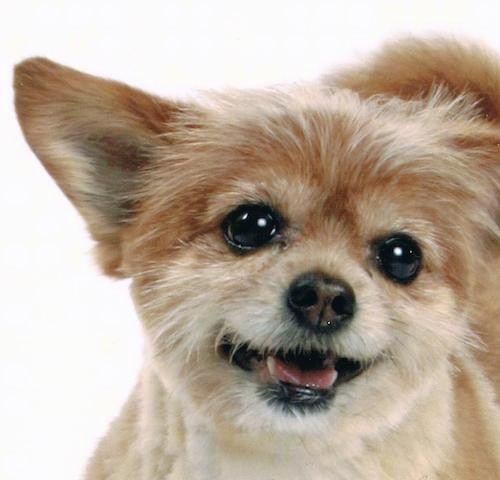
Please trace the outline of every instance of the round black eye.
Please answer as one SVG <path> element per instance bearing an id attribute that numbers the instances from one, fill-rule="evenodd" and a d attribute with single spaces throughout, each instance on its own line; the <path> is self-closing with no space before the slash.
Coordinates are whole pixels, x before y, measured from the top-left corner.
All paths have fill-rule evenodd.
<path id="1" fill-rule="evenodd" d="M 222 225 L 223 234 L 228 244 L 237 249 L 246 251 L 253 250 L 270 242 L 277 234 L 280 228 L 280 220 L 278 215 L 268 206 L 259 204 L 245 204 L 239 206 L 228 214 Z"/>
<path id="2" fill-rule="evenodd" d="M 376 262 L 378 267 L 388 278 L 397 283 L 406 284 L 412 282 L 417 276 L 420 270 L 422 261 L 422 252 L 417 242 L 411 237 L 405 234 L 399 233 L 390 236 L 376 242 L 375 247 Z"/>

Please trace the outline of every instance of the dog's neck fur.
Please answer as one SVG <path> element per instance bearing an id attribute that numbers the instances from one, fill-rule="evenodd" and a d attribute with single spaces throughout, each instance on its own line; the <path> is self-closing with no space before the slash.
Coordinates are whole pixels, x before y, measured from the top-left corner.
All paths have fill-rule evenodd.
<path id="1" fill-rule="evenodd" d="M 469 395 L 463 387 L 463 382 L 482 382 L 481 377 L 468 375 L 475 365 L 460 365 L 461 372 L 451 373 L 457 366 L 450 364 L 437 374 L 427 395 L 420 399 L 399 425 L 394 425 L 377 436 L 362 442 L 349 439 L 349 432 L 332 433 L 330 438 L 277 434 L 259 434 L 240 431 L 226 427 L 218 429 L 216 424 L 201 418 L 184 403 L 173 397 L 150 368 L 144 370 L 139 386 L 131 397 L 122 414 L 112 427 L 111 437 L 120 438 L 121 445 L 107 440 L 97 452 L 89 468 L 89 479 L 121 479 L 120 472 L 137 472 L 131 479 L 144 480 L 248 480 L 252 479 L 271 480 L 276 478 L 322 480 L 329 478 L 340 480 L 350 480 L 356 478 L 425 480 L 452 479 L 456 468 L 460 471 L 463 453 L 467 451 L 467 444 L 479 441 L 485 443 L 485 448 L 499 448 L 493 432 L 488 433 L 488 422 L 495 423 L 495 411 L 490 418 L 480 418 L 479 412 L 469 420 L 475 431 L 453 429 L 454 416 L 474 415 L 474 411 L 467 408 L 470 402 L 479 400 L 467 397 L 474 395 L 472 387 Z M 470 480 L 477 478 L 478 471 L 492 472 L 496 466 L 482 464 L 483 459 L 478 459 L 476 467 L 470 473 Z M 128 441 L 127 449 L 123 448 L 123 441 Z M 462 384 L 462 389 L 455 388 L 458 382 Z M 305 451 L 310 460 L 305 462 Z M 454 445 L 461 444 L 460 451 Z M 464 460 L 470 464 L 471 458 Z"/>
<path id="2" fill-rule="evenodd" d="M 151 369 L 146 369 L 141 378 L 140 385 L 132 395 L 119 418 L 115 421 L 107 441 L 102 443 L 89 467 L 89 478 L 117 480 L 123 478 L 121 472 L 135 472 L 134 480 L 202 480 L 253 479 L 270 480 L 275 478 L 323 480 L 327 478 L 346 480 L 356 478 L 425 480 L 452 480 L 460 471 L 463 479 L 476 479 L 479 471 L 492 472 L 499 465 L 491 465 L 486 451 L 499 448 L 493 429 L 498 421 L 495 411 L 487 408 L 488 399 L 471 398 L 475 390 L 463 388 L 463 384 L 469 382 L 485 382 L 477 373 L 471 374 L 475 368 L 473 359 L 470 364 L 458 366 L 462 371 L 452 374 L 448 371 L 457 367 L 451 364 L 436 376 L 430 394 L 420 400 L 397 428 L 387 430 L 369 441 L 349 443 L 347 437 L 340 442 L 332 431 L 332 439 L 278 434 L 258 435 L 226 428 L 220 429 L 193 413 L 189 407 L 174 399 Z M 469 415 L 469 428 L 453 428 L 455 417 Z M 484 458 L 471 459 L 467 452 L 477 451 L 477 442 L 484 444 L 485 453 Z M 478 401 L 485 404 L 482 412 L 491 410 L 491 417 L 468 407 Z M 468 477 L 463 476 L 463 464 L 469 465 Z M 308 453 L 310 461 L 304 463 L 304 452 Z M 119 438 L 121 443 L 109 441 L 112 437 Z M 123 448 L 123 441 L 130 442 Z"/>
<path id="3" fill-rule="evenodd" d="M 213 428 L 213 425 L 198 423 L 189 418 L 185 420 L 187 432 L 184 448 L 189 452 L 182 467 L 172 478 L 191 478 L 198 480 L 228 479 L 249 480 L 255 479 L 270 480 L 277 478 L 322 480 L 328 478 L 343 480 L 358 478 L 382 479 L 387 478 L 397 478 L 414 479 L 416 462 L 421 462 L 418 471 L 422 472 L 415 480 L 435 470 L 435 466 L 441 463 L 441 459 L 451 452 L 451 413 L 448 408 L 451 389 L 449 377 L 442 373 L 436 380 L 437 389 L 411 412 L 410 417 L 416 417 L 419 425 L 425 426 L 434 418 L 437 410 L 441 410 L 442 423 L 430 433 L 424 428 L 415 431 L 415 419 L 405 419 L 397 431 L 387 430 L 378 437 L 365 442 L 359 440 L 354 432 L 331 432 L 331 438 L 320 438 L 314 434 L 298 436 L 275 433 L 267 434 L 250 433 L 228 428 Z M 435 445 L 438 438 L 450 438 L 450 443 L 446 445 Z M 200 452 L 204 452 L 208 456 L 200 459 Z M 407 460 L 394 462 L 394 458 Z"/>

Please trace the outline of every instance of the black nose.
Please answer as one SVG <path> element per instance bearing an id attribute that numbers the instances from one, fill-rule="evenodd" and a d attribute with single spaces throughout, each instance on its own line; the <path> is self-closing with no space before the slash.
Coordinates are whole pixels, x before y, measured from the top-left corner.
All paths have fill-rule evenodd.
<path id="1" fill-rule="evenodd" d="M 351 287 L 344 281 L 330 277 L 321 273 L 311 272 L 302 275 L 295 279 L 290 286 L 287 295 L 288 308 L 292 311 L 296 320 L 304 327 L 320 333 L 331 333 L 346 324 L 353 316 L 355 308 L 355 296 Z"/>

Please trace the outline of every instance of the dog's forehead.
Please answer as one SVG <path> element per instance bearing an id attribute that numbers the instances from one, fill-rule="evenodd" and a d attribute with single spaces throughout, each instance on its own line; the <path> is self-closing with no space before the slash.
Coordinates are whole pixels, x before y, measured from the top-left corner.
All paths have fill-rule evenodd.
<path id="1" fill-rule="evenodd" d="M 210 168 L 219 168 L 223 178 L 229 179 L 235 190 L 251 197 L 254 191 L 271 190 L 276 195 L 305 197 L 308 185 L 323 196 L 358 192 L 374 185 L 393 184 L 397 177 L 400 184 L 408 175 L 421 177 L 439 171 L 439 164 L 433 159 L 453 155 L 453 150 L 450 146 L 453 130 L 449 125 L 436 127 L 438 114 L 427 112 L 424 106 L 396 100 L 382 102 L 378 100 L 363 100 L 353 91 L 298 87 L 292 90 L 239 93 L 212 102 L 203 126 L 196 136 L 195 146 L 204 154 L 203 161 Z"/>
<path id="2" fill-rule="evenodd" d="M 209 100 L 201 129 L 193 137 L 197 146 L 205 143 L 208 150 L 213 146 L 219 154 L 216 161 L 228 160 L 226 168 L 230 168 L 232 164 L 240 168 L 240 160 L 250 169 L 254 166 L 263 170 L 286 167 L 297 172 L 318 174 L 323 181 L 338 179 L 343 169 L 348 169 L 350 179 L 356 178 L 352 169 L 363 169 L 363 179 L 369 172 L 379 176 L 382 171 L 403 165 L 422 163 L 450 148 L 457 133 L 454 129 L 454 117 L 468 119 L 466 114 L 444 100 L 407 102 L 396 98 L 386 99 L 379 97 L 363 99 L 355 92 L 344 89 L 338 90 L 312 86 L 306 87 L 230 93 Z"/>

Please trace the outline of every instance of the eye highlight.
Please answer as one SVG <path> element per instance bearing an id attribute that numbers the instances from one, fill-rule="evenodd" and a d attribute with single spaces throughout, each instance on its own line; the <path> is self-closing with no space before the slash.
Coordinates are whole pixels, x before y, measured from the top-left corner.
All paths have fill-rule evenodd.
<path id="1" fill-rule="evenodd" d="M 384 275 L 395 283 L 408 284 L 415 280 L 418 275 L 421 268 L 422 260 L 422 251 L 417 241 L 407 234 L 401 233 L 396 233 L 375 242 L 374 246 L 375 260 L 378 268 Z"/>
<path id="2" fill-rule="evenodd" d="M 249 251 L 254 250 L 271 242 L 280 230 L 282 221 L 280 217 L 271 207 L 261 204 L 244 204 L 237 207 L 226 216 L 222 224 L 222 229 L 226 242 L 234 248 L 240 251 Z"/>

